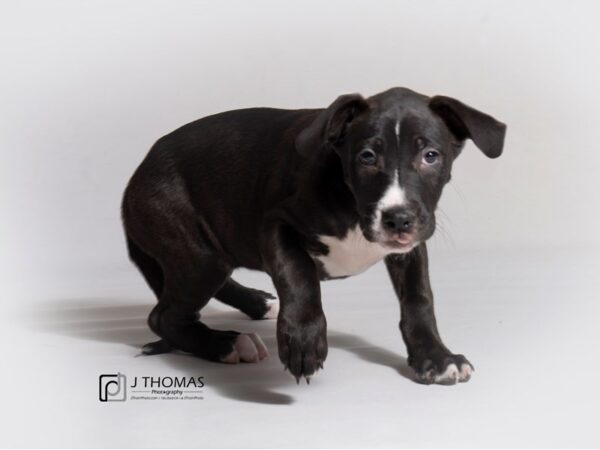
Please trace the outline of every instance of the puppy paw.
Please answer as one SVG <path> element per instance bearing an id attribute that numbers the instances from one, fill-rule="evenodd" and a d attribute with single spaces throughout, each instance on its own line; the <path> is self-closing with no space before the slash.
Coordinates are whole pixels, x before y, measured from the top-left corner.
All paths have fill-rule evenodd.
<path id="1" fill-rule="evenodd" d="M 291 320 L 284 317 L 280 317 L 278 323 L 277 332 L 279 356 L 284 366 L 294 377 L 298 384 L 301 377 L 305 378 L 307 383 L 310 383 L 310 379 L 319 369 L 323 369 L 323 363 L 327 355 L 326 319 L 322 314 L 309 321 L 299 324 Z"/>
<path id="2" fill-rule="evenodd" d="M 439 384 L 450 385 L 462 382 L 467 382 L 472 376 L 474 369 L 470 362 L 462 355 L 443 355 L 445 356 L 426 357 L 416 361 L 412 361 L 408 362 L 415 371 L 418 381 L 424 384 Z"/>
<path id="3" fill-rule="evenodd" d="M 254 333 L 250 333 L 248 334 L 240 334 L 236 339 L 233 345 L 233 350 L 227 355 L 221 358 L 221 362 L 232 364 L 236 364 L 242 362 L 255 363 L 268 357 L 268 351 L 265 345 L 258 335 Z"/>

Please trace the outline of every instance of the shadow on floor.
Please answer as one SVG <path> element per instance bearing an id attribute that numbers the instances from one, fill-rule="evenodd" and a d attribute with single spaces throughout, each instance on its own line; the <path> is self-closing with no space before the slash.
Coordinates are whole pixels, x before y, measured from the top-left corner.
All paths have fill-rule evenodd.
<path id="1" fill-rule="evenodd" d="M 289 374 L 284 371 L 277 357 L 277 347 L 275 333 L 275 320 L 253 321 L 238 311 L 222 311 L 209 305 L 202 310 L 203 321 L 215 329 L 230 329 L 242 332 L 256 332 L 263 340 L 271 356 L 258 364 L 241 364 L 234 366 L 206 361 L 184 353 L 173 353 L 143 358 L 160 358 L 178 370 L 204 376 L 207 385 L 229 398 L 241 401 L 279 405 L 291 404 L 294 400 L 292 396 L 274 391 L 278 387 L 289 386 L 293 381 Z M 154 305 L 111 298 L 64 299 L 52 302 L 52 307 L 40 308 L 30 312 L 28 320 L 36 330 L 95 341 L 125 344 L 136 350 L 131 353 L 139 356 L 138 350 L 146 343 L 157 339 L 146 325 L 146 318 Z M 408 365 L 405 357 L 380 347 L 375 346 L 363 338 L 329 329 L 328 334 L 329 346 L 347 351 L 366 361 L 391 368 L 407 379 L 415 381 L 414 373 Z"/>

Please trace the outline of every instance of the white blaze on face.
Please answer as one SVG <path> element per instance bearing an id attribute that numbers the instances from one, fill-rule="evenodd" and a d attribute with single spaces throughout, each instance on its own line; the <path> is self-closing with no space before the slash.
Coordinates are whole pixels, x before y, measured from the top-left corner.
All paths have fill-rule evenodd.
<path id="1" fill-rule="evenodd" d="M 374 216 L 372 228 L 376 235 L 381 231 L 381 224 L 382 212 L 387 209 L 403 206 L 406 202 L 405 192 L 400 185 L 398 172 L 396 169 L 391 183 L 386 190 L 377 204 Z M 399 148 L 400 130 L 400 123 L 398 120 L 395 124 L 394 129 L 398 146 Z"/>
<path id="2" fill-rule="evenodd" d="M 383 211 L 391 208 L 403 206 L 406 202 L 405 193 L 399 182 L 398 171 L 395 171 L 394 176 L 391 183 L 386 190 L 377 204 L 374 216 L 373 229 L 377 234 L 381 229 L 381 220 Z"/>

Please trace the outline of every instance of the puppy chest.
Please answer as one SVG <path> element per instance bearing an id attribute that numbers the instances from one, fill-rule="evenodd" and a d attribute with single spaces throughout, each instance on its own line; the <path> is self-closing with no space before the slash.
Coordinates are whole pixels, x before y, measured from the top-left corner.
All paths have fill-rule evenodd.
<path id="1" fill-rule="evenodd" d="M 359 230 L 350 230 L 343 239 L 331 236 L 319 236 L 319 241 L 327 246 L 329 251 L 324 255 L 313 255 L 313 257 L 321 263 L 324 269 L 330 277 L 345 277 L 355 275 L 364 271 L 385 257 L 389 252 L 380 245 L 369 241 L 365 239 L 363 233 Z"/>

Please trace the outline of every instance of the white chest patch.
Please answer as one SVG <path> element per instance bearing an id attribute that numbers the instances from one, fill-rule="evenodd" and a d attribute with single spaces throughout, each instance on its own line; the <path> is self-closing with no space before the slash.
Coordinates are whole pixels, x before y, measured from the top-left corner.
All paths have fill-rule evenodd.
<path id="1" fill-rule="evenodd" d="M 328 255 L 315 255 L 315 258 L 322 263 L 327 273 L 330 277 L 340 277 L 351 276 L 362 272 L 381 260 L 390 253 L 399 252 L 396 250 L 388 249 L 379 244 L 368 241 L 364 236 L 359 226 L 349 231 L 343 239 L 331 236 L 319 236 L 319 240 L 329 248 Z"/>

